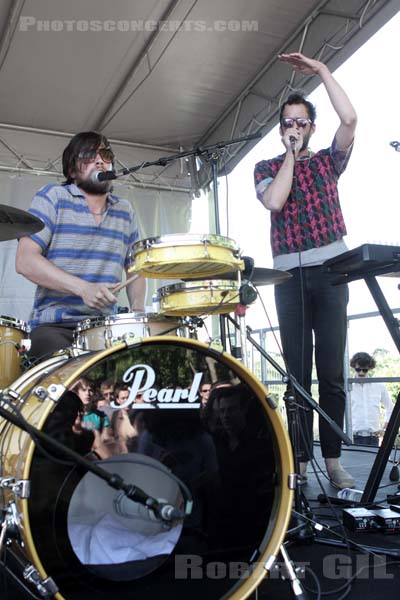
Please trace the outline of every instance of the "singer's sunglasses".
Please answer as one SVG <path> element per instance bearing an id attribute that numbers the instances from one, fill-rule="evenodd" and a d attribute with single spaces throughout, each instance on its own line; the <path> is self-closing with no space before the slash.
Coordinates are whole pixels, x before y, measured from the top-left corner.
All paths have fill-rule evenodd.
<path id="1" fill-rule="evenodd" d="M 369 371 L 369 368 L 365 368 L 355 367 L 355 371 L 357 372 L 361 372 L 366 373 Z"/>
<path id="2" fill-rule="evenodd" d="M 294 127 L 292 126 L 296 123 L 298 127 L 305 128 L 307 125 L 313 123 L 310 119 L 298 117 L 299 118 L 282 118 L 281 122 L 281 126 L 285 129 Z"/>
<path id="3" fill-rule="evenodd" d="M 100 148 L 95 150 L 91 150 L 79 153 L 77 159 L 85 163 L 89 163 L 95 160 L 98 153 L 104 162 L 110 162 L 110 163 L 114 161 L 114 153 L 110 147 L 106 147 L 104 148 Z"/>

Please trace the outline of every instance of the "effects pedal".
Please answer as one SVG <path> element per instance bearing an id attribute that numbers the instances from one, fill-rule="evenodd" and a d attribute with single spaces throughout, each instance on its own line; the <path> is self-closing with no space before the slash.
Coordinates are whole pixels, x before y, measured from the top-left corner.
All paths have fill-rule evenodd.
<path id="1" fill-rule="evenodd" d="M 397 510 L 393 510 L 389 508 L 383 508 L 381 509 L 377 509 L 373 511 L 375 515 L 376 521 L 380 531 L 385 534 L 396 534 L 400 533 L 400 514 Z"/>
<path id="2" fill-rule="evenodd" d="M 374 512 L 368 509 L 360 507 L 358 508 L 349 508 L 343 509 L 343 525 L 353 532 L 369 531 L 376 530 L 376 517 Z"/>

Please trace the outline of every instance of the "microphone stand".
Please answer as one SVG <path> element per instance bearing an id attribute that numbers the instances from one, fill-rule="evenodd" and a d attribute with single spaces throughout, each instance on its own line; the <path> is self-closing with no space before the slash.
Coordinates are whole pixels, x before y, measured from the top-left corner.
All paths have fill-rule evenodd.
<path id="1" fill-rule="evenodd" d="M 147 167 L 154 166 L 165 166 L 170 162 L 183 158 L 191 156 L 199 156 L 204 158 L 211 164 L 213 185 L 214 203 L 215 235 L 220 235 L 219 205 L 218 198 L 218 162 L 224 151 L 227 146 L 261 138 L 261 132 L 230 140 L 218 142 L 207 146 L 196 146 L 191 150 L 160 158 L 154 161 L 146 161 L 136 166 L 128 167 L 118 171 L 109 171 L 102 172 L 97 175 L 99 181 L 112 180 L 130 174 Z M 226 351 L 226 331 L 224 317 L 220 315 L 219 320 L 221 340 L 223 348 Z"/>
<path id="2" fill-rule="evenodd" d="M 292 389 L 298 393 L 305 401 L 309 408 L 299 407 L 292 393 L 286 391 L 284 398 L 287 404 L 288 422 L 290 438 L 293 448 L 295 471 L 298 475 L 296 483 L 294 498 L 295 515 L 291 517 L 294 524 L 292 533 L 289 532 L 290 539 L 295 537 L 300 541 L 305 541 L 315 536 L 310 522 L 311 510 L 301 489 L 299 473 L 299 462 L 297 452 L 297 447 L 300 431 L 299 419 L 297 409 L 310 410 L 310 408 L 317 411 L 320 416 L 326 421 L 346 445 L 350 446 L 352 442 L 349 438 L 331 418 L 315 401 L 307 391 L 299 384 L 294 376 L 283 369 L 252 337 L 250 328 L 246 326 L 246 338 L 258 351 L 274 368 L 282 377 L 283 382 L 291 385 Z M 235 320 L 229 315 L 226 315 L 236 328 L 239 327 Z"/>
<path id="3" fill-rule="evenodd" d="M 157 499 L 150 496 L 140 488 L 132 484 L 127 484 L 117 473 L 111 473 L 88 460 L 42 431 L 31 425 L 0 405 L 0 417 L 11 423 L 26 432 L 33 440 L 38 439 L 46 446 L 62 454 L 66 459 L 90 472 L 104 481 L 111 487 L 116 490 L 124 492 L 129 499 L 143 505 L 152 510 L 158 518 L 165 522 L 169 521 L 173 518 L 179 519 L 184 518 L 185 513 L 175 508 L 171 516 L 165 516 L 165 504 L 159 503 Z M 0 489 L 2 486 L 2 480 L 0 477 Z M 3 487 L 11 487 L 11 485 L 7 485 L 3 484 Z"/>

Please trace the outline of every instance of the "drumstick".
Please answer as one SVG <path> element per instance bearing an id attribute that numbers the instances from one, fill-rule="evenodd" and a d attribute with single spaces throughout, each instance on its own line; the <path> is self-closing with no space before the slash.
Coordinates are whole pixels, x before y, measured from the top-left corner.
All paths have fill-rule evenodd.
<path id="1" fill-rule="evenodd" d="M 138 278 L 139 276 L 140 275 L 136 274 L 128 278 L 127 278 L 125 282 L 117 285 L 116 287 L 112 289 L 113 294 L 117 293 L 125 287 L 130 283 Z"/>

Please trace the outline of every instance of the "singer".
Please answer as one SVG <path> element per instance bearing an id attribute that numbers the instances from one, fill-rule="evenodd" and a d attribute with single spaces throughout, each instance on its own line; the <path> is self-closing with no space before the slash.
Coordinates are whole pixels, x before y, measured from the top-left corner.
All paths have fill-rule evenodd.
<path id="1" fill-rule="evenodd" d="M 347 250 L 344 239 L 346 229 L 340 205 L 337 185 L 339 177 L 346 168 L 352 150 L 357 118 L 355 111 L 348 97 L 325 64 L 297 53 L 279 55 L 279 59 L 304 75 L 317 75 L 324 85 L 340 123 L 330 147 L 313 153 L 308 146 L 315 129 L 316 109 L 301 93 L 292 93 L 282 105 L 280 112 L 280 133 L 285 153 L 270 160 L 261 161 L 256 165 L 254 174 L 257 197 L 271 213 L 271 240 L 274 268 L 289 271 L 293 278 L 275 287 L 275 298 L 283 350 L 288 370 L 307 391 L 311 392 L 313 344 L 315 344 L 315 360 L 319 385 L 319 405 L 342 429 L 345 405 L 344 374 L 343 370 L 347 325 L 348 290 L 346 285 L 331 286 L 331 274 L 325 273 L 321 265 L 326 260 Z M 340 465 L 341 441 L 324 420 L 320 418 L 319 428 L 322 453 L 331 482 L 339 488 L 354 487 L 354 479 Z M 300 474 L 306 479 L 307 462 L 312 456 L 313 410 L 299 410 L 304 436 L 300 435 L 298 454 L 300 462 Z"/>
<path id="2" fill-rule="evenodd" d="M 16 258 L 16 270 L 37 285 L 31 319 L 32 358 L 39 358 L 72 345 L 75 326 L 83 319 L 115 313 L 117 300 L 112 289 L 120 283 L 123 273 L 129 266 L 132 245 L 139 237 L 135 214 L 129 202 L 112 194 L 112 181 L 101 181 L 93 174 L 111 172 L 114 164 L 114 154 L 108 141 L 103 135 L 91 131 L 79 133 L 72 138 L 64 150 L 62 157 L 63 172 L 66 179 L 63 184 L 49 184 L 39 190 L 32 201 L 30 212 L 41 219 L 45 225 L 39 233 L 19 240 Z M 126 287 L 131 310 L 143 310 L 146 285 L 144 279 L 140 277 Z"/>

